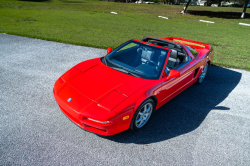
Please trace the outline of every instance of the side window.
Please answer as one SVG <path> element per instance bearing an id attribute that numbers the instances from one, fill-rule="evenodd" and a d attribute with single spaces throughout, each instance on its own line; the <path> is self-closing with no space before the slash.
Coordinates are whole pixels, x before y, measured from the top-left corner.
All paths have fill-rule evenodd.
<path id="1" fill-rule="evenodd" d="M 195 58 L 198 54 L 199 53 L 192 48 L 187 46 L 187 47 L 189 50 L 193 55 Z"/>

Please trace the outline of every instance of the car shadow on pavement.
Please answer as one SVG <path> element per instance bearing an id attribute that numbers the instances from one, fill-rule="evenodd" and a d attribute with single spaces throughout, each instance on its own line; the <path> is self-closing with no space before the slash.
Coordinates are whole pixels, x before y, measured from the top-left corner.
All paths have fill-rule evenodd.
<path id="1" fill-rule="evenodd" d="M 103 138 L 116 142 L 123 143 L 148 144 L 162 141 L 185 134 L 197 129 L 204 120 L 210 111 L 214 109 L 225 110 L 230 110 L 230 108 L 222 106 L 217 106 L 224 100 L 225 100 L 230 93 L 238 84 L 241 79 L 242 74 L 238 72 L 234 71 L 228 69 L 215 66 L 211 66 L 208 71 L 207 75 L 204 81 L 201 85 L 193 85 L 171 100 L 160 108 L 155 112 L 146 126 L 142 130 L 135 132 L 128 130 L 113 136 Z"/>

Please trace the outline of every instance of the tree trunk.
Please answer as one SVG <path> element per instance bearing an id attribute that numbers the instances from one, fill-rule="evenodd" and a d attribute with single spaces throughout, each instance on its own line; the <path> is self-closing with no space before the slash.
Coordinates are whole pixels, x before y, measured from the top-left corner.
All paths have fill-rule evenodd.
<path id="1" fill-rule="evenodd" d="M 245 16 L 246 9 L 249 2 L 249 0 L 246 0 L 244 7 L 243 12 L 241 16 L 241 18 L 244 18 Z"/>
<path id="2" fill-rule="evenodd" d="M 186 5 L 182 11 L 180 12 L 183 14 L 185 14 L 186 10 L 189 5 L 189 4 L 191 1 L 192 0 L 188 0 L 187 4 Z"/>
<path id="3" fill-rule="evenodd" d="M 222 0 L 219 0 L 218 7 L 222 6 L 221 5 Z"/>

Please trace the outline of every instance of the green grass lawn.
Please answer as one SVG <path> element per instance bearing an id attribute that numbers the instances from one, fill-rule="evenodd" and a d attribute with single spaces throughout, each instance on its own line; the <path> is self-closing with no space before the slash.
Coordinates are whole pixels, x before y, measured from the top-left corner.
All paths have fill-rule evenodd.
<path id="1" fill-rule="evenodd" d="M 239 25 L 239 22 L 250 24 L 250 18 L 243 19 L 227 18 L 220 18 L 221 13 L 228 12 L 239 12 L 239 17 L 243 9 L 239 8 L 217 7 L 219 8 L 207 7 L 190 6 L 187 11 L 210 11 L 214 13 L 218 13 L 218 17 L 195 15 L 188 13 L 184 15 L 179 14 L 183 7 L 179 5 L 157 5 L 116 3 L 94 0 L 53 0 L 46 2 L 34 2 L 11 0 L 0 0 L 0 33 L 6 33 L 61 42 L 93 47 L 104 48 L 110 47 L 114 48 L 126 41 L 132 38 L 141 40 L 144 36 L 149 36 L 164 37 L 173 36 L 191 39 L 210 44 L 214 46 L 215 52 L 214 64 L 222 66 L 245 69 L 250 71 L 250 27 Z M 214 21 L 214 24 L 199 22 L 200 19 L 205 20 Z M 166 16 L 169 20 L 158 18 L 159 15 Z M 118 12 L 118 15 L 110 14 L 111 11 Z M 246 13 L 250 13 L 249 7 Z"/>

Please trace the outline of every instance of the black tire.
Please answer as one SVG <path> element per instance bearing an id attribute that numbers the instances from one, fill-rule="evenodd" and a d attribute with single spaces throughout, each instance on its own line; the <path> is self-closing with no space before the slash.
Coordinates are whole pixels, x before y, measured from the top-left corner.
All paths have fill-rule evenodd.
<path id="1" fill-rule="evenodd" d="M 207 73 L 207 72 L 209 65 L 207 62 L 204 67 L 205 68 L 203 68 L 201 73 L 197 79 L 196 84 L 201 84 L 204 80 Z"/>
<path id="2" fill-rule="evenodd" d="M 141 129 L 146 125 L 155 109 L 155 105 L 154 101 L 150 98 L 146 100 L 137 108 L 137 109 L 133 117 L 130 125 L 130 129 L 134 131 L 137 131 Z M 145 106 L 146 108 L 146 109 L 151 111 L 150 115 L 148 111 L 148 114 L 147 111 L 146 112 L 145 111 Z M 140 119 L 141 117 L 141 121 L 139 121 Z M 146 117 L 146 113 L 147 114 L 147 115 Z M 138 124 L 140 123 L 141 125 Z M 145 112 L 144 114 L 143 112 L 144 112 Z M 151 107 L 153 108 L 150 108 Z"/>

